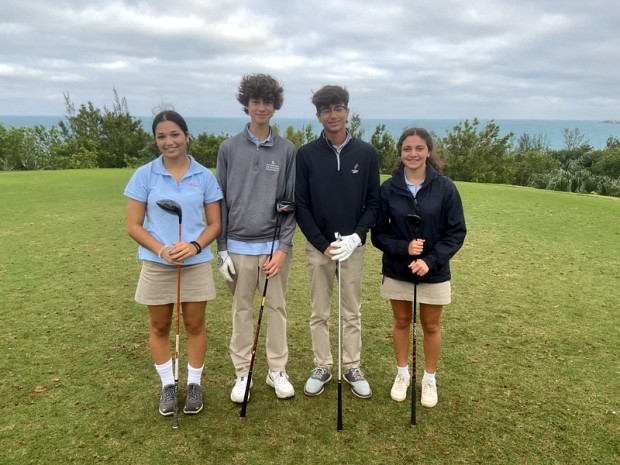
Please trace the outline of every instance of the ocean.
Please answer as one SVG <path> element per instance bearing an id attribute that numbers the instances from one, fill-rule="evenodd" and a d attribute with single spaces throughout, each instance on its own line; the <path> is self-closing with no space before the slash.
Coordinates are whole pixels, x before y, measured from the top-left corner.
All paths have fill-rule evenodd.
<path id="1" fill-rule="evenodd" d="M 590 120 L 498 120 L 494 121 L 499 127 L 502 136 L 512 132 L 516 138 L 523 134 L 534 136 L 542 135 L 546 137 L 551 149 L 560 149 L 565 147 L 563 129 L 572 130 L 578 129 L 585 137 L 584 141 L 590 144 L 596 149 L 604 148 L 607 140 L 610 136 L 620 138 L 620 124 L 616 123 Z M 422 127 L 432 132 L 439 137 L 445 137 L 448 131 L 452 131 L 455 125 L 464 120 L 457 119 L 367 119 L 362 118 L 362 127 L 365 131 L 364 139 L 368 141 L 378 125 L 385 124 L 387 130 L 396 140 L 404 128 L 413 126 Z M 204 117 L 185 117 L 192 134 L 197 135 L 204 132 L 217 135 L 222 134 L 233 135 L 240 131 L 248 120 L 246 117 L 232 118 Z M 57 124 L 64 117 L 60 116 L 6 116 L 0 115 L 0 123 L 5 127 L 31 127 L 39 125 L 49 128 Z M 316 133 L 320 132 L 320 126 L 317 120 L 313 118 L 283 118 L 273 117 L 272 124 L 278 124 L 282 131 L 291 126 L 298 130 L 311 123 Z M 139 117 L 146 131 L 150 133 L 152 117 Z M 489 120 L 480 119 L 480 128 L 484 127 Z"/>

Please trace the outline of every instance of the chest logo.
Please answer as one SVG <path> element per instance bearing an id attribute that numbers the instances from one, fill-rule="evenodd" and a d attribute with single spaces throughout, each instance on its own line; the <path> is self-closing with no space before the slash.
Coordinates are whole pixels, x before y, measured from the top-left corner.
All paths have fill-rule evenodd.
<path id="1" fill-rule="evenodd" d="M 271 162 L 266 164 L 266 170 L 269 171 L 275 172 L 279 172 L 280 168 L 280 167 L 275 161 L 271 161 Z"/>

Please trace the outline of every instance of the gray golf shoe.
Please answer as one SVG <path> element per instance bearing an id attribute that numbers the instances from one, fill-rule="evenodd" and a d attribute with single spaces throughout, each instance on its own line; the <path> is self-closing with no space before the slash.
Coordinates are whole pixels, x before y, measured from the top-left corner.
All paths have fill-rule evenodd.
<path id="1" fill-rule="evenodd" d="M 175 384 L 170 384 L 163 387 L 162 392 L 160 397 L 159 408 L 159 413 L 164 416 L 169 416 L 174 413 L 175 401 Z"/>
<path id="2" fill-rule="evenodd" d="M 366 379 L 361 369 L 358 366 L 357 368 L 346 369 L 344 376 L 345 381 L 351 385 L 351 390 L 356 397 L 364 398 L 368 398 L 372 396 L 372 391 L 369 384 Z"/>
<path id="3" fill-rule="evenodd" d="M 202 410 L 203 406 L 201 387 L 199 384 L 192 383 L 187 386 L 187 395 L 185 405 L 183 410 L 185 414 L 197 414 Z"/>
<path id="4" fill-rule="evenodd" d="M 310 396 L 317 396 L 322 393 L 324 389 L 324 385 L 332 379 L 331 369 L 327 367 L 316 367 L 312 372 L 310 377 L 307 381 L 304 387 L 304 391 L 305 395 Z"/>

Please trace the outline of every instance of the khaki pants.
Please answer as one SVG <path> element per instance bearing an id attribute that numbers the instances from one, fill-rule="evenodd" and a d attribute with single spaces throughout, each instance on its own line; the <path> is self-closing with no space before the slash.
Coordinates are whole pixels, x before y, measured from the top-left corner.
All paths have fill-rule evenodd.
<path id="1" fill-rule="evenodd" d="M 335 286 L 336 313 L 338 285 L 335 281 L 338 262 L 332 260 L 319 251 L 311 244 L 307 242 L 305 247 L 308 265 L 308 271 L 310 286 L 311 308 L 310 326 L 315 365 L 330 368 L 334 365 L 330 347 L 329 323 L 331 299 Z M 361 348 L 361 290 L 365 252 L 365 245 L 355 249 L 351 256 L 341 264 L 341 305 L 343 336 L 342 340 L 343 354 L 343 364 L 345 369 L 354 368 L 360 366 Z M 337 328 L 337 312 L 334 317 L 334 327 Z"/>
<path id="2" fill-rule="evenodd" d="M 232 314 L 232 334 L 229 347 L 232 361 L 237 376 L 247 376 L 251 360 L 251 352 L 254 340 L 254 328 L 253 324 L 254 300 L 257 291 L 262 295 L 264 288 L 265 276 L 261 269 L 264 262 L 268 259 L 268 255 L 262 255 L 254 256 L 229 253 L 236 271 L 233 282 L 228 284 L 233 295 Z M 286 333 L 286 318 L 285 297 L 287 289 L 288 274 L 292 255 L 291 249 L 278 275 L 269 280 L 263 316 L 261 331 L 264 331 L 265 318 L 267 323 L 266 344 L 266 354 L 269 368 L 273 371 L 285 371 L 288 358 L 288 349 Z"/>

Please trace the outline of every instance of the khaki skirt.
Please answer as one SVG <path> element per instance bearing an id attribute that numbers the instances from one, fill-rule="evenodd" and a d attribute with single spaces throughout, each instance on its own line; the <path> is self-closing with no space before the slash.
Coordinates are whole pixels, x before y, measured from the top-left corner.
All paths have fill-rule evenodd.
<path id="1" fill-rule="evenodd" d="M 446 305 L 451 303 L 451 286 L 450 281 L 439 283 L 419 283 L 417 286 L 417 302 L 432 305 Z M 384 276 L 382 281 L 381 292 L 383 298 L 394 300 L 413 301 L 414 291 L 414 284 L 409 282 L 394 279 Z"/>
<path id="2" fill-rule="evenodd" d="M 145 260 L 144 259 L 135 295 L 136 302 L 145 305 L 163 305 L 177 302 L 177 266 L 157 263 Z M 212 272 L 211 261 L 200 264 L 181 266 L 181 302 L 201 302 L 215 299 L 216 293 Z"/>

